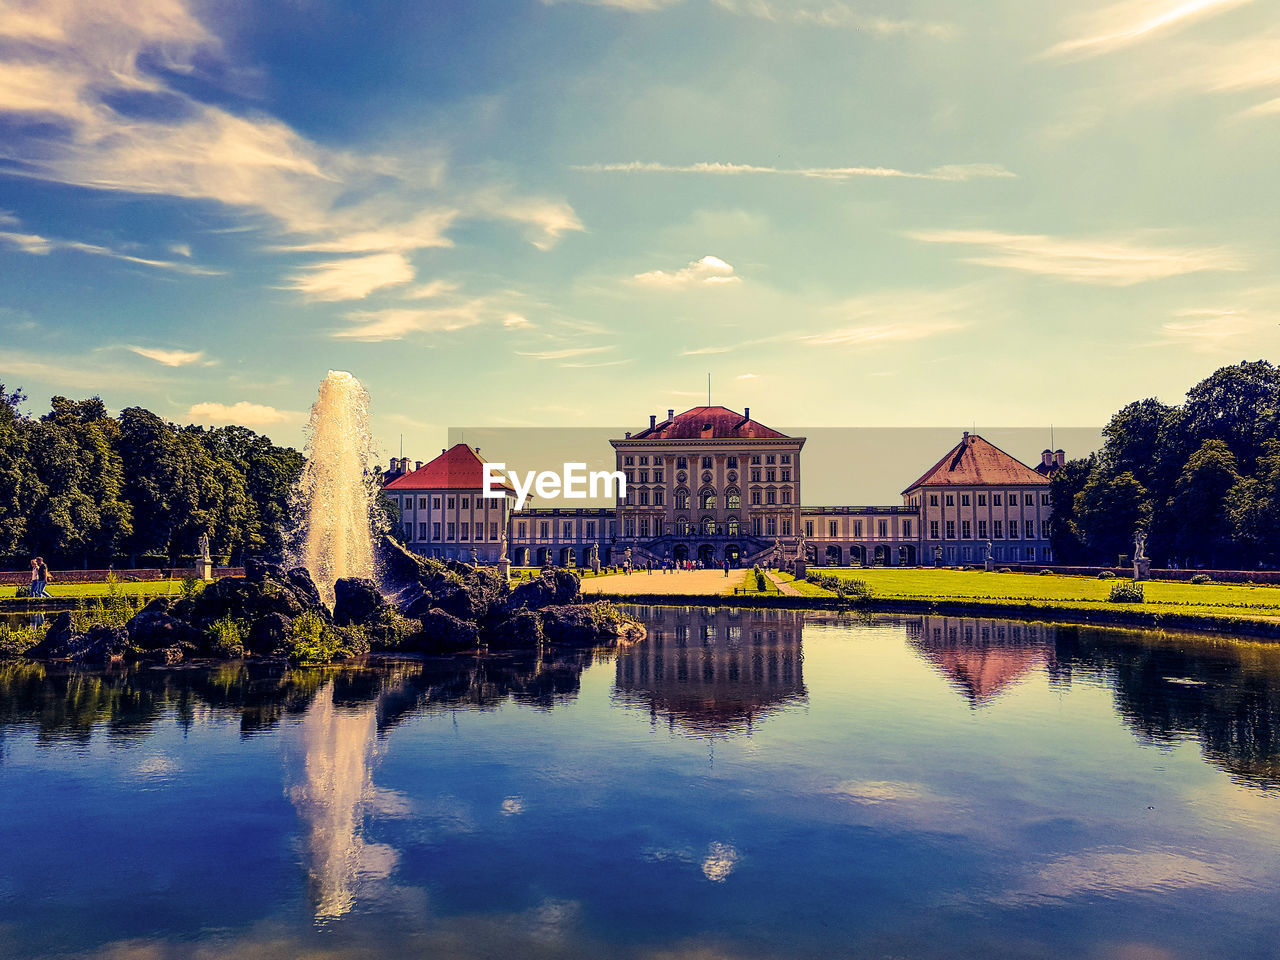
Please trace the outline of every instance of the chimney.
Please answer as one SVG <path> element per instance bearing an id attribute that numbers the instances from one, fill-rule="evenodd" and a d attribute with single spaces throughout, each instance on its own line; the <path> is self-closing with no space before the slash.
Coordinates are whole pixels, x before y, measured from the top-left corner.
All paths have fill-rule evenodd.
<path id="1" fill-rule="evenodd" d="M 656 415 L 650 415 L 650 430 L 654 429 L 656 426 Z"/>
<path id="2" fill-rule="evenodd" d="M 443 455 L 447 452 L 445 448 L 442 448 L 441 453 L 441 455 Z"/>
<path id="3" fill-rule="evenodd" d="M 1054 466 L 1061 467 L 1065 466 L 1065 450 L 1059 449 L 1054 451 L 1053 458 Z"/>
<path id="4" fill-rule="evenodd" d="M 631 432 L 627 431 L 625 435 L 625 439 L 630 439 L 631 437 Z"/>
<path id="5" fill-rule="evenodd" d="M 667 420 L 669 421 L 674 419 L 674 409 L 669 407 L 668 411 Z"/>
<path id="6" fill-rule="evenodd" d="M 423 461 L 415 461 L 415 470 L 420 470 L 423 465 Z M 407 465 L 406 468 L 407 471 Z"/>
<path id="7" fill-rule="evenodd" d="M 750 419 L 750 407 L 744 407 L 744 419 Z"/>
<path id="8" fill-rule="evenodd" d="M 963 431 L 963 436 L 962 438 L 966 443 L 969 439 L 970 435 L 969 431 L 965 430 L 967 431 Z"/>
<path id="9" fill-rule="evenodd" d="M 1053 452 L 1048 449 L 1042 450 L 1042 462 L 1043 466 L 1050 468 L 1055 465 L 1055 458 Z"/>

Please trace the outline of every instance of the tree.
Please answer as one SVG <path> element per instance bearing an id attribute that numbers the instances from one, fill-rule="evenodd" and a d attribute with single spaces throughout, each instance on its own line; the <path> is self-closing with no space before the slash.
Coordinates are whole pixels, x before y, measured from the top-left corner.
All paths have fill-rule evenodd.
<path id="1" fill-rule="evenodd" d="M 1224 500 L 1224 509 L 1231 526 L 1232 536 L 1243 551 L 1242 559 L 1250 565 L 1261 562 L 1273 564 L 1280 560 L 1280 441 L 1272 440 L 1265 445 L 1263 455 L 1258 459 L 1254 476 L 1241 478 L 1228 492 Z"/>
<path id="2" fill-rule="evenodd" d="M 1071 528 L 1097 559 L 1107 564 L 1114 563 L 1119 554 L 1132 554 L 1133 532 L 1139 527 L 1146 528 L 1150 520 L 1151 510 L 1144 487 L 1129 470 L 1113 476 L 1096 469 L 1072 502 L 1076 518 Z"/>
<path id="3" fill-rule="evenodd" d="M 1177 482 L 1172 507 L 1177 520 L 1175 543 L 1181 554 L 1193 563 L 1215 566 L 1229 549 L 1232 526 L 1225 504 L 1226 495 L 1240 481 L 1236 458 L 1224 440 L 1205 440 L 1188 460 Z"/>
<path id="4" fill-rule="evenodd" d="M 1050 538 L 1053 555 L 1056 562 L 1064 564 L 1082 563 L 1086 559 L 1084 545 L 1076 532 L 1075 498 L 1081 491 L 1096 467 L 1097 459 L 1092 453 L 1089 457 L 1068 461 L 1052 475 L 1050 489 L 1052 502 L 1054 506 L 1050 521 Z"/>
<path id="5" fill-rule="evenodd" d="M 1183 430 L 1190 449 L 1195 449 L 1207 440 L 1216 439 L 1225 442 L 1239 463 L 1253 464 L 1262 453 L 1266 442 L 1280 435 L 1280 370 L 1268 362 L 1259 360 L 1221 368 L 1193 387 L 1188 392 L 1184 410 Z"/>
<path id="6" fill-rule="evenodd" d="M 0 382 L 0 556 L 16 558 L 23 552 L 26 541 L 30 508 L 38 487 L 38 480 L 27 458 L 27 423 L 18 408 L 27 398 L 18 390 L 7 392 L 4 384 Z"/>

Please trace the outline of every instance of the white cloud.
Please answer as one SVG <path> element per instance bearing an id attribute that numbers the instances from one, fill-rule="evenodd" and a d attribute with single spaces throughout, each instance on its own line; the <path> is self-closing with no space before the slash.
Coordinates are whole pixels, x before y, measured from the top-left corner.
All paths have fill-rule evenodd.
<path id="1" fill-rule="evenodd" d="M 485 312 L 477 301 L 433 308 L 392 307 L 376 310 L 354 312 L 347 315 L 353 326 L 333 333 L 333 338 L 373 342 L 403 339 L 413 333 L 455 331 L 480 324 L 486 319 Z"/>
<path id="2" fill-rule="evenodd" d="M 918 241 L 976 247 L 982 251 L 979 255 L 964 258 L 966 262 L 1027 272 L 1075 282 L 1117 286 L 1124 286 L 1203 271 L 1234 271 L 1244 269 L 1243 258 L 1227 248 L 1159 246 L 1129 238 L 1067 239 L 1045 235 L 1003 233 L 989 230 L 935 230 L 908 231 L 906 235 Z"/>
<path id="3" fill-rule="evenodd" d="M 1176 312 L 1175 318 L 1162 324 L 1159 344 L 1187 346 L 1195 352 L 1234 354 L 1256 350 L 1264 337 L 1273 346 L 1280 338 L 1276 332 L 1280 324 L 1280 312 L 1253 311 L 1245 307 L 1228 308 L 1189 309 Z"/>
<path id="4" fill-rule="evenodd" d="M 739 283 L 741 278 L 734 274 L 734 268 L 722 259 L 709 255 L 690 263 L 679 271 L 669 272 L 658 270 L 637 274 L 633 277 L 633 281 L 640 284 L 659 287 L 708 286 L 720 286 Z"/>
<path id="5" fill-rule="evenodd" d="M 503 320 L 504 327 L 509 328 L 516 328 L 527 329 L 536 326 L 523 315 L 515 313 L 510 313 Z"/>
<path id="6" fill-rule="evenodd" d="M 787 176 L 841 181 L 857 177 L 892 178 L 953 182 L 984 178 L 1011 178 L 1017 175 L 998 164 L 983 163 L 943 165 L 924 172 L 913 172 L 893 168 L 856 166 L 844 167 L 785 168 L 736 163 L 707 162 L 679 165 L 642 161 L 573 165 L 572 169 L 583 172 L 600 173 L 645 173 L 700 174 L 720 176 L 765 175 Z"/>
<path id="7" fill-rule="evenodd" d="M 193 275 L 211 276 L 220 275 L 221 271 L 212 270 L 190 264 L 137 256 L 99 245 L 81 242 L 49 238 L 36 234 L 0 231 L 0 243 L 29 254 L 42 256 L 58 251 L 69 251 L 111 258 L 141 265 Z M 16 226 L 19 221 L 7 215 L 0 219 L 0 223 Z"/>
<path id="8" fill-rule="evenodd" d="M 754 373 L 746 373 L 735 376 L 735 380 L 742 380 L 755 379 L 759 378 L 759 375 Z"/>
<path id="9" fill-rule="evenodd" d="M 604 346 L 570 348 L 533 352 L 516 351 L 517 355 L 542 360 L 559 360 L 601 353 L 614 349 L 613 345 Z"/>
<path id="10" fill-rule="evenodd" d="M 166 366 L 175 367 L 200 363 L 203 361 L 204 353 L 199 351 L 193 351 L 173 350 L 135 346 L 129 346 L 128 349 L 141 356 Z"/>
<path id="11" fill-rule="evenodd" d="M 1081 18 L 1083 35 L 1057 44 L 1045 51 L 1045 56 L 1052 57 L 1092 56 L 1104 54 L 1141 41 L 1154 34 L 1164 33 L 1248 3 L 1253 0 L 1184 0 L 1172 4 L 1165 0 L 1125 0 Z"/>
<path id="12" fill-rule="evenodd" d="M 815 3 L 792 0 L 713 0 L 714 5 L 728 12 L 774 22 L 850 29 L 881 37 L 919 35 L 948 40 L 956 35 L 955 27 L 945 23 L 896 19 L 867 15 L 842 2 Z"/>
<path id="13" fill-rule="evenodd" d="M 411 281 L 415 275 L 413 268 L 403 254 L 398 252 L 389 252 L 319 263 L 308 266 L 305 271 L 290 278 L 290 287 L 302 293 L 305 299 L 312 301 L 336 301 L 362 299 L 377 290 Z"/>
<path id="14" fill-rule="evenodd" d="M 276 424 L 301 421 L 302 414 L 297 412 L 283 411 L 270 406 L 243 401 L 239 401 L 231 405 L 214 402 L 204 402 L 193 405 L 185 416 L 191 422 L 212 425 L 237 425 L 249 427 L 262 427 Z"/>

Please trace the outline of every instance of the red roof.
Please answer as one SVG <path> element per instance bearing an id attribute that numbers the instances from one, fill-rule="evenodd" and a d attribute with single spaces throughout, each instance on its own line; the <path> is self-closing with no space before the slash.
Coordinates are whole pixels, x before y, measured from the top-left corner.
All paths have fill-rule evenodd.
<path id="1" fill-rule="evenodd" d="M 484 485 L 483 461 L 474 449 L 460 442 L 420 468 L 388 482 L 383 489 L 392 490 L 439 490 L 443 489 L 482 490 Z M 505 489 L 512 489 L 509 483 L 503 483 Z"/>
<path id="2" fill-rule="evenodd" d="M 744 439 L 787 439 L 787 435 L 766 426 L 741 414 L 721 406 L 703 406 L 693 408 L 626 438 L 632 440 Z"/>
<path id="3" fill-rule="evenodd" d="M 903 492 L 908 493 L 918 487 L 929 485 L 1047 485 L 1050 480 L 977 435 L 966 433 L 960 443 L 949 451 L 943 458 Z"/>

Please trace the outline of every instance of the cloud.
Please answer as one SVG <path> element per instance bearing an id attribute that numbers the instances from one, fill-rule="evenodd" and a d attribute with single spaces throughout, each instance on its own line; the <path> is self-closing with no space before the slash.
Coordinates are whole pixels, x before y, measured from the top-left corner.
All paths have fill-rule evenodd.
<path id="1" fill-rule="evenodd" d="M 1257 312 L 1241 307 L 1230 308 L 1190 309 L 1178 311 L 1173 319 L 1163 323 L 1158 344 L 1187 346 L 1197 353 L 1234 353 L 1255 348 L 1260 338 L 1268 335 L 1272 343 L 1277 340 L 1277 328 L 1280 324 L 1280 313 L 1262 311 Z"/>
<path id="2" fill-rule="evenodd" d="M 684 0 L 541 0 L 544 4 L 549 6 L 569 2 L 590 6 L 608 7 L 636 12 L 647 12 L 659 10 L 680 3 Z"/>
<path id="3" fill-rule="evenodd" d="M 377 290 L 411 281 L 415 275 L 414 269 L 402 253 L 388 252 L 319 263 L 308 266 L 302 273 L 289 278 L 289 287 L 300 292 L 309 301 L 334 301 L 362 299 Z"/>
<path id="4" fill-rule="evenodd" d="M 1166 0 L 1124 0 L 1084 19 L 1084 35 L 1054 45 L 1044 52 L 1045 57 L 1087 57 L 1105 54 L 1141 41 L 1152 35 L 1183 27 L 1197 20 L 1207 18 L 1248 3 L 1253 0 L 1185 0 L 1171 4 Z"/>
<path id="5" fill-rule="evenodd" d="M 956 35 L 956 29 L 949 24 L 911 20 L 902 20 L 866 15 L 843 3 L 831 2 L 818 4 L 768 0 L 713 0 L 714 5 L 730 13 L 757 18 L 773 22 L 850 29 L 880 37 L 919 35 L 940 39 L 950 39 Z"/>
<path id="6" fill-rule="evenodd" d="M 239 401 L 231 405 L 214 402 L 205 402 L 194 404 L 185 415 L 190 422 L 214 425 L 237 425 L 249 427 L 262 427 L 283 423 L 300 421 L 303 415 L 299 412 L 283 411 L 270 406 L 243 401 Z"/>
<path id="7" fill-rule="evenodd" d="M 1246 888 L 1256 883 L 1241 863 L 1207 860 L 1192 852 L 1163 848 L 1140 851 L 1118 848 L 1096 848 L 1056 858 L 1028 871 L 1023 881 L 1006 892 L 991 898 L 990 902 L 1005 904 L 1041 903 L 1049 899 L 1113 897 L 1145 892 L 1167 894 L 1172 891 L 1216 888 L 1224 890 Z"/>
<path id="8" fill-rule="evenodd" d="M 503 326 L 510 329 L 528 329 L 536 326 L 523 315 L 515 313 L 510 313 L 503 320 Z"/>
<path id="9" fill-rule="evenodd" d="M 685 267 L 672 273 L 660 270 L 637 274 L 633 277 L 633 282 L 648 286 L 663 287 L 708 286 L 719 286 L 740 283 L 742 279 L 734 274 L 734 268 L 722 259 L 708 255 L 690 263 Z"/>
<path id="10" fill-rule="evenodd" d="M 631 363 L 631 359 L 622 359 L 620 360 L 606 361 L 590 363 L 559 363 L 560 368 L 581 369 L 586 369 L 617 366 L 624 365 Z"/>
<path id="11" fill-rule="evenodd" d="M 189 264 L 132 255 L 99 245 L 81 242 L 48 238 L 36 234 L 0 231 L 0 245 L 5 245 L 29 254 L 41 256 L 48 255 L 56 251 L 70 251 L 111 258 L 156 268 L 192 275 L 210 276 L 221 275 L 221 271 L 213 270 Z M 9 225 L 17 225 L 16 219 L 11 216 L 4 216 L 0 222 Z"/>
<path id="12" fill-rule="evenodd" d="M 404 339 L 414 333 L 451 332 L 486 323 L 499 323 L 506 327 L 512 326 L 507 322 L 516 314 L 511 310 L 517 298 L 506 292 L 482 296 L 469 296 L 459 293 L 459 285 L 446 281 L 436 281 L 409 291 L 410 300 L 434 300 L 435 305 L 421 306 L 400 304 L 379 309 L 349 312 L 345 318 L 351 325 L 330 335 L 334 338 L 370 342 Z"/>
<path id="13" fill-rule="evenodd" d="M 0 0 L 0 115 L 11 121 L 0 149 L 10 174 L 98 190 L 216 202 L 249 220 L 248 226 L 274 232 L 280 241 L 268 249 L 298 253 L 391 255 L 451 245 L 446 231 L 461 219 L 517 223 L 536 246 L 548 248 L 567 232 L 583 229 L 570 205 L 559 199 L 516 195 L 507 186 L 449 186 L 442 162 L 430 158 L 384 156 L 329 148 L 312 141 L 275 117 L 259 113 L 234 114 L 188 95 L 163 79 L 165 74 L 201 77 L 201 64 L 227 64 L 222 45 L 181 0 L 135 0 L 123 17 L 118 0 L 48 0 L 37 5 Z M 320 280 L 294 279 L 296 288 L 311 299 L 345 298 L 351 288 L 327 262 L 311 269 Z M 132 101 L 164 103 L 163 119 L 122 105 Z M 394 263 L 400 275 L 413 272 L 406 259 Z"/>
<path id="14" fill-rule="evenodd" d="M 679 165 L 641 161 L 574 165 L 570 169 L 593 173 L 649 173 L 698 174 L 722 176 L 767 175 L 810 178 L 841 181 L 857 177 L 892 178 L 953 182 L 984 178 L 1010 178 L 1018 176 L 1001 165 L 985 163 L 944 165 L 925 172 L 914 172 L 882 167 L 836 167 L 784 168 L 737 163 L 707 162 Z"/>
<path id="15" fill-rule="evenodd" d="M 800 335 L 797 339 L 802 344 L 819 347 L 842 346 L 866 346 L 922 340 L 968 327 L 977 304 L 974 293 L 966 289 L 950 290 L 885 290 L 846 299 L 824 311 L 825 316 L 838 325 L 821 332 Z"/>
<path id="16" fill-rule="evenodd" d="M 516 351 L 517 355 L 542 360 L 559 360 L 601 353 L 614 349 L 612 345 L 604 346 L 569 348 L 536 352 L 530 352 Z"/>
<path id="17" fill-rule="evenodd" d="M 134 346 L 129 346 L 128 349 L 141 356 L 166 366 L 175 367 L 201 363 L 204 356 L 203 352 L 195 351 L 172 350 Z"/>
<path id="18" fill-rule="evenodd" d="M 754 373 L 746 373 L 735 376 L 735 380 L 742 380 L 755 379 L 759 378 L 759 375 Z"/>
<path id="19" fill-rule="evenodd" d="M 1116 286 L 1125 286 L 1201 271 L 1234 271 L 1244 269 L 1243 258 L 1226 248 L 1154 246 L 1126 238 L 1065 239 L 1046 235 L 1013 234 L 987 230 L 937 230 L 908 231 L 906 235 L 918 241 L 976 247 L 983 251 L 979 255 L 965 258 L 966 262 L 1032 273 L 1074 282 Z"/>

